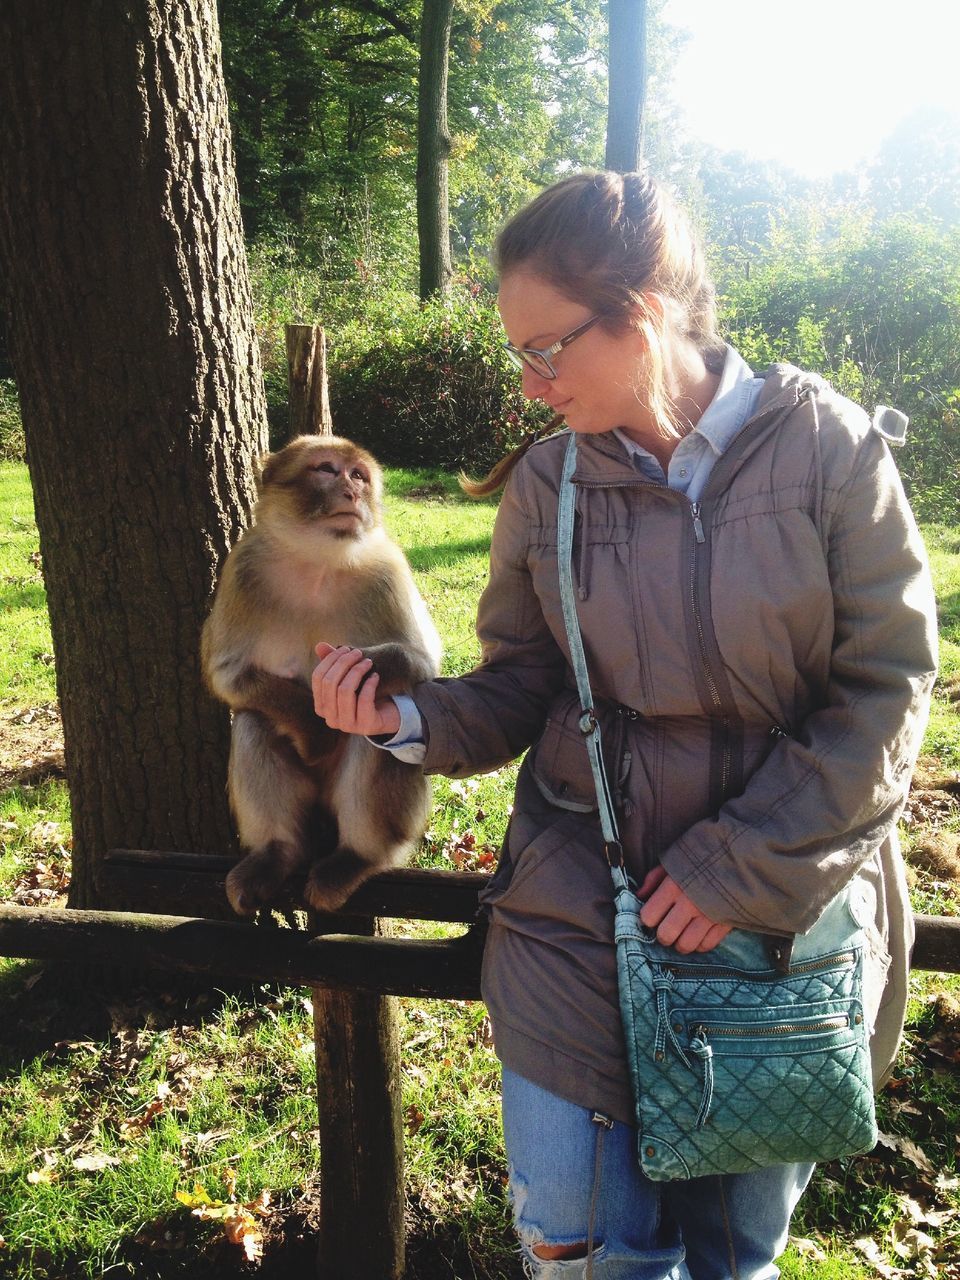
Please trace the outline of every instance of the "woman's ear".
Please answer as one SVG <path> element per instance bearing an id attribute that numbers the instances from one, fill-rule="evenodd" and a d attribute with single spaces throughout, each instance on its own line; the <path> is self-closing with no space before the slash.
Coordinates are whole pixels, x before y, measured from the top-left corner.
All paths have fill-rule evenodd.
<path id="1" fill-rule="evenodd" d="M 641 295 L 648 316 L 662 330 L 666 309 L 665 299 L 658 291 L 648 290 Z"/>
<path id="2" fill-rule="evenodd" d="M 646 345 L 661 338 L 664 333 L 667 304 L 662 294 L 652 290 L 641 293 L 631 308 L 632 327 L 643 339 Z"/>

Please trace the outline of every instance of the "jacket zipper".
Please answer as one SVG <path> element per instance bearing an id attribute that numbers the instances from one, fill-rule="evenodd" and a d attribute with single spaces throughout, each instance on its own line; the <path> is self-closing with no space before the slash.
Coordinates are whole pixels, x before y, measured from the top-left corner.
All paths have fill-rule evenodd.
<path id="1" fill-rule="evenodd" d="M 854 961 L 854 954 L 850 952 L 843 952 L 790 966 L 789 974 L 775 974 L 769 977 L 756 973 L 751 973 L 751 980 L 769 981 L 774 984 L 794 976 L 839 967 L 850 967 Z M 744 971 L 731 966 L 669 964 L 664 966 L 665 971 L 675 977 L 739 978 L 743 976 Z"/>
<path id="2" fill-rule="evenodd" d="M 695 539 L 691 560 L 691 575 L 690 582 L 691 602 L 701 660 L 711 701 L 720 714 L 724 735 L 724 745 L 721 757 L 720 782 L 720 793 L 721 803 L 726 799 L 730 775 L 729 716 L 724 713 L 723 702 L 713 675 L 706 643 L 697 591 L 698 546 L 705 544 L 706 540 L 700 514 L 700 502 L 693 502 L 690 507 Z"/>
<path id="3" fill-rule="evenodd" d="M 724 745 L 721 757 L 720 778 L 720 802 L 726 799 L 731 773 L 731 751 L 729 739 L 730 717 L 724 713 L 723 702 L 711 667 L 696 590 L 697 566 L 697 546 L 707 543 L 701 517 L 701 505 L 698 501 L 689 503 L 695 538 L 691 567 L 691 598 L 702 665 L 705 674 L 709 695 L 714 706 L 720 713 L 720 720 L 724 734 Z M 717 473 L 728 469 L 736 455 L 734 447 L 752 426 L 773 410 L 767 409 L 743 425 L 724 453 L 707 482 L 707 489 L 716 488 Z M 634 481 L 578 481 L 585 488 L 655 488 L 675 493 L 668 485 L 638 478 Z M 792 412 L 810 392 L 805 387 L 798 397 L 795 405 L 786 407 L 783 413 Z"/>

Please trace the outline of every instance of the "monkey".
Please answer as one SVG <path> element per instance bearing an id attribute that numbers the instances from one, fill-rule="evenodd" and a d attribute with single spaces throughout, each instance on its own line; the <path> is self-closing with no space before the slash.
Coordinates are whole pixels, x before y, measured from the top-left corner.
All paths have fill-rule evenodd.
<path id="1" fill-rule="evenodd" d="M 232 908 L 244 916 L 275 900 L 286 882 L 309 865 L 304 893 L 308 904 L 319 911 L 336 911 L 368 877 L 404 861 L 427 826 L 431 792 L 422 771 L 359 737 L 331 729 L 315 712 L 310 685 L 317 640 L 359 648 L 374 662 L 383 693 L 398 693 L 438 674 L 441 644 L 404 554 L 382 529 L 382 469 L 371 454 L 343 437 L 304 435 L 264 459 L 252 523 L 228 554 L 201 638 L 201 657 L 207 685 L 233 711 L 227 790 L 244 856 L 228 873 L 225 889 Z M 321 856 L 311 863 L 311 847 L 320 844 Z"/>

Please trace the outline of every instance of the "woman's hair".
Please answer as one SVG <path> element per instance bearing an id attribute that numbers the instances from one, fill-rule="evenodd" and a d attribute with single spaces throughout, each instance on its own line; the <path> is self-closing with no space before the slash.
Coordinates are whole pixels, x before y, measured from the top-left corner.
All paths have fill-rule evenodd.
<path id="1" fill-rule="evenodd" d="M 643 380 L 638 390 L 665 438 L 683 435 L 678 413 L 666 389 L 670 345 L 680 339 L 691 340 L 714 371 L 722 366 L 722 344 L 717 331 L 715 294 L 700 245 L 683 213 L 665 190 L 646 173 L 584 172 L 564 178 L 544 191 L 506 223 L 495 242 L 493 261 L 500 278 L 519 268 L 531 272 L 564 295 L 602 317 L 601 325 L 613 334 L 635 328 L 644 335 L 649 356 L 637 373 Z M 532 439 L 495 466 L 485 481 L 469 482 L 468 493 L 491 492 L 502 484 Z M 499 482 L 490 484 L 496 471 Z"/>

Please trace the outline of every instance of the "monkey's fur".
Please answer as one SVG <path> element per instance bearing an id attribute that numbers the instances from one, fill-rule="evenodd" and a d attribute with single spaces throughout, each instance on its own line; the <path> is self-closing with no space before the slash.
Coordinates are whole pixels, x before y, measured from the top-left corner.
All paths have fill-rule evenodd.
<path id="1" fill-rule="evenodd" d="M 249 852 L 227 875 L 226 892 L 235 911 L 246 915 L 276 899 L 285 881 L 321 853 L 309 868 L 304 895 L 317 910 L 335 910 L 368 876 L 404 860 L 426 827 L 431 791 L 421 771 L 359 737 L 331 729 L 314 712 L 310 683 L 318 640 L 361 648 L 380 676 L 379 695 L 401 692 L 436 674 L 441 645 L 403 554 L 381 527 L 382 474 L 372 455 L 340 437 L 302 436 L 265 460 L 253 523 L 228 555 L 202 639 L 203 666 L 210 689 L 234 711 L 227 787 L 242 846 Z"/>

